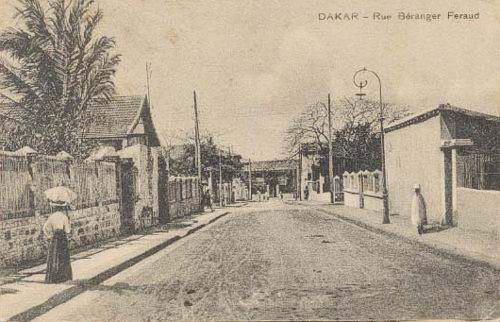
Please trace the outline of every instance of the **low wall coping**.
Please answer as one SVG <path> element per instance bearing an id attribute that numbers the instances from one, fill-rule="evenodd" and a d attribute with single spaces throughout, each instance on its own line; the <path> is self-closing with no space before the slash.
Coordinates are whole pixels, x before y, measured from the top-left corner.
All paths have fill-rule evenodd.
<path id="1" fill-rule="evenodd" d="M 500 191 L 494 190 L 484 190 L 476 189 L 461 187 L 457 187 L 457 190 L 461 190 L 465 192 L 479 193 L 492 194 L 496 194 L 500 195 Z"/>

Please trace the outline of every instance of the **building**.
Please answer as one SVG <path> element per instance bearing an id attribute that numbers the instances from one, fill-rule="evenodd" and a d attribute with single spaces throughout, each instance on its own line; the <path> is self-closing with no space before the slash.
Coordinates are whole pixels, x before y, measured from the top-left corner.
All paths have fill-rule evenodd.
<path id="1" fill-rule="evenodd" d="M 164 196 L 168 193 L 165 188 L 167 182 L 166 163 L 163 157 L 159 139 L 155 129 L 147 96 L 116 96 L 105 102 L 92 102 L 82 116 L 85 123 L 81 135 L 81 139 L 97 141 L 99 145 L 87 160 L 94 161 L 113 157 L 120 157 L 122 165 L 121 169 L 123 184 L 128 189 L 123 192 L 129 198 L 124 198 L 126 204 L 122 206 L 122 222 L 129 222 L 130 231 L 136 231 L 156 224 L 160 222 L 166 222 L 170 216 Z"/>
<path id="2" fill-rule="evenodd" d="M 251 168 L 252 186 L 252 195 L 257 194 L 259 190 L 262 194 L 268 193 L 270 197 L 278 197 L 281 193 L 288 194 L 292 194 L 296 191 L 297 185 L 297 178 L 298 162 L 295 160 L 272 160 L 268 161 L 258 161 L 244 164 L 242 177 L 244 178 L 244 181 L 248 183 L 248 177 L 249 171 Z"/>
<path id="3" fill-rule="evenodd" d="M 500 224 L 498 208 L 500 200 L 500 117 L 476 112 L 448 105 L 441 105 L 436 108 L 412 116 L 392 124 L 385 129 L 385 144 L 387 180 L 391 213 L 396 213 L 409 217 L 414 184 L 420 184 L 427 204 L 428 218 L 432 221 L 458 225 L 466 228 L 500 232 Z"/>
<path id="4" fill-rule="evenodd" d="M 329 175 L 328 154 L 328 148 L 323 147 L 321 151 L 317 145 L 318 144 L 303 144 L 299 156 L 299 182 L 302 198 L 304 198 L 304 191 L 307 185 L 309 193 L 309 199 L 319 199 L 329 201 L 330 199 L 330 183 L 328 179 Z M 333 175 L 341 177 L 345 171 L 352 171 L 359 168 L 358 160 L 351 160 L 344 156 L 337 154 L 334 150 L 333 163 Z M 343 187 L 338 187 L 338 192 L 341 193 Z M 337 201 L 341 196 L 339 195 L 335 197 Z"/>
<path id="5" fill-rule="evenodd" d="M 140 144 L 151 147 L 157 147 L 161 145 L 153 123 L 150 107 L 147 97 L 139 96 L 117 96 L 105 103 L 92 103 L 84 113 L 83 118 L 88 124 L 84 129 L 82 136 L 83 139 L 97 140 L 101 146 L 111 146 L 118 150 L 137 144 Z"/>

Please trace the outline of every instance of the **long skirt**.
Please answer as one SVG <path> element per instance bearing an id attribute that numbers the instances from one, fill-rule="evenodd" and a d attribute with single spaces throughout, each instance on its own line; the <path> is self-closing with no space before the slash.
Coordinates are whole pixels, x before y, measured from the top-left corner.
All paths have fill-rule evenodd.
<path id="1" fill-rule="evenodd" d="M 48 251 L 47 262 L 47 266 L 45 282 L 48 283 L 61 283 L 72 279 L 72 270 L 70 260 L 70 256 L 68 244 L 68 240 L 66 234 L 63 230 L 56 230 L 50 243 Z"/>

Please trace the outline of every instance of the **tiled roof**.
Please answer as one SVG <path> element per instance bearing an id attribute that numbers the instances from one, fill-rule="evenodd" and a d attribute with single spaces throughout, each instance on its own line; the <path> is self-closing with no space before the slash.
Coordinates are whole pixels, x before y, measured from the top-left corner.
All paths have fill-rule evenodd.
<path id="1" fill-rule="evenodd" d="M 451 104 L 441 104 L 436 108 L 425 110 L 419 113 L 411 115 L 407 117 L 389 124 L 384 130 L 384 132 L 390 132 L 407 126 L 413 124 L 417 123 L 422 122 L 432 117 L 437 115 L 441 112 L 446 111 L 460 114 L 469 116 L 475 118 L 480 118 L 489 121 L 496 122 L 500 122 L 500 117 L 498 116 L 487 114 L 466 109 L 450 105 Z"/>
<path id="2" fill-rule="evenodd" d="M 297 160 L 273 160 L 269 161 L 259 161 L 251 162 L 251 167 L 252 171 L 274 171 L 293 170 L 297 169 L 298 165 Z M 245 171 L 248 171 L 248 162 L 244 167 Z"/>
<path id="3" fill-rule="evenodd" d="M 116 96 L 106 103 L 94 103 L 89 106 L 83 118 L 91 120 L 85 130 L 84 137 L 87 138 L 110 138 L 125 137 L 140 114 L 144 103 L 144 97 L 140 96 Z"/>

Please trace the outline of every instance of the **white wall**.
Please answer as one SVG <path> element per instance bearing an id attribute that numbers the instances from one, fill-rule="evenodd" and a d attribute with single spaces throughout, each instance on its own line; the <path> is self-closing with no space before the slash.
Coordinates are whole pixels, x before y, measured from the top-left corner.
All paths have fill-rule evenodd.
<path id="1" fill-rule="evenodd" d="M 440 148 L 441 144 L 441 127 L 440 116 L 435 116 L 427 120 L 386 133 L 385 139 L 387 178 L 390 208 L 390 213 L 398 213 L 403 216 L 410 216 L 411 201 L 414 184 L 419 183 L 422 188 L 422 193 L 427 203 L 428 217 L 431 220 L 441 221 L 444 216 L 445 209 L 444 200 L 444 155 Z"/>
<path id="2" fill-rule="evenodd" d="M 468 230 L 474 230 L 494 234 L 500 237 L 500 191 L 484 190 L 479 190 L 463 188 L 458 188 L 457 190 L 458 212 L 456 220 L 459 227 Z"/>

